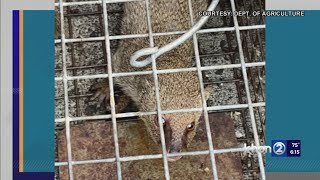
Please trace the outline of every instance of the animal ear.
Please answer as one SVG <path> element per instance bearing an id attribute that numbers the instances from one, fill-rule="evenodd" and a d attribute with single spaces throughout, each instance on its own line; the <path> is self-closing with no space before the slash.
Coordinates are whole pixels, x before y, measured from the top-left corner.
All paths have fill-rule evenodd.
<path id="1" fill-rule="evenodd" d="M 213 85 L 208 85 L 208 86 L 204 88 L 204 92 L 205 98 L 207 101 L 208 99 L 213 92 L 214 90 Z"/>

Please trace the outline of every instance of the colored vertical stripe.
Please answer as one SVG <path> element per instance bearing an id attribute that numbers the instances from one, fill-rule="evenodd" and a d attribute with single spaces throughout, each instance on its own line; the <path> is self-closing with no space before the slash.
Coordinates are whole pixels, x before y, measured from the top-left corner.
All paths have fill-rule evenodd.
<path id="1" fill-rule="evenodd" d="M 24 157 L 23 150 L 23 142 L 24 138 L 23 134 L 24 126 L 23 117 L 24 119 L 24 113 L 23 109 L 24 101 L 23 91 L 24 85 L 23 77 L 24 73 L 23 69 L 24 65 L 23 63 L 24 59 L 24 29 L 23 24 L 24 22 L 23 11 L 20 11 L 19 14 L 19 39 L 19 85 L 19 94 L 20 92 L 19 103 L 19 128 L 19 172 L 23 172 L 23 168 L 24 160 L 23 162 Z"/>
<path id="2" fill-rule="evenodd" d="M 13 103 L 13 171 L 18 173 L 19 169 L 19 119 L 19 68 L 19 54 L 20 56 L 19 47 L 19 33 L 20 35 L 19 26 L 19 11 L 15 10 L 14 12 L 13 10 L 13 72 Z"/>

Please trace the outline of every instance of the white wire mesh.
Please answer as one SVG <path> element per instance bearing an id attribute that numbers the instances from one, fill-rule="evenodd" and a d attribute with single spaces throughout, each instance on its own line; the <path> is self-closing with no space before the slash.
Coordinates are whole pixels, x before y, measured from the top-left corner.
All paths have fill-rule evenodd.
<path id="1" fill-rule="evenodd" d="M 67 162 L 56 162 L 54 166 L 68 166 L 70 180 L 74 180 L 73 171 L 73 165 L 97 163 L 107 163 L 116 162 L 117 166 L 117 173 L 118 179 L 122 179 L 121 162 L 137 160 L 142 160 L 163 158 L 165 175 L 166 179 L 170 179 L 168 163 L 166 157 L 171 157 L 180 155 L 184 156 L 209 155 L 212 163 L 213 177 L 217 180 L 219 173 L 216 167 L 215 154 L 234 152 L 241 152 L 256 149 L 252 148 L 242 148 L 214 149 L 211 136 L 208 115 L 208 111 L 219 110 L 244 109 L 248 108 L 253 131 L 255 145 L 260 146 L 253 107 L 265 107 L 265 102 L 253 103 L 252 104 L 247 73 L 247 68 L 265 66 L 265 62 L 245 63 L 241 40 L 240 31 L 265 28 L 265 25 L 239 26 L 237 17 L 233 17 L 234 27 L 203 29 L 198 31 L 193 36 L 194 49 L 196 62 L 197 67 L 191 68 L 157 70 L 154 57 L 152 57 L 152 71 L 131 72 L 123 73 L 112 73 L 112 62 L 110 48 L 110 41 L 113 40 L 149 37 L 150 43 L 150 47 L 153 47 L 153 37 L 160 36 L 183 34 L 185 31 L 168 32 L 164 33 L 153 33 L 151 27 L 151 20 L 149 9 L 150 0 L 145 0 L 146 4 L 149 34 L 122 35 L 110 36 L 108 28 L 108 20 L 107 3 L 122 3 L 143 0 L 110 0 L 94 1 L 72 2 L 63 2 L 63 0 L 59 0 L 59 3 L 55 3 L 55 6 L 59 6 L 61 18 L 61 40 L 55 40 L 55 43 L 61 43 L 62 47 L 63 72 L 63 76 L 54 78 L 57 81 L 63 81 L 64 98 L 65 108 L 65 118 L 56 118 L 55 123 L 65 122 L 67 146 Z M 160 126 L 161 141 L 163 153 L 161 154 L 120 157 L 116 119 L 120 118 L 154 114 L 158 114 L 159 121 L 162 114 L 182 112 L 194 112 L 196 111 L 204 111 L 204 117 L 206 125 L 209 146 L 209 150 L 203 151 L 185 152 L 173 155 L 166 152 L 166 147 L 164 137 L 164 129 Z M 70 132 L 70 122 L 75 121 L 97 120 L 98 119 L 112 119 L 115 151 L 115 158 L 74 161 L 72 157 L 72 152 Z M 200 83 L 203 108 L 181 109 L 161 111 L 160 102 L 158 88 L 158 74 L 167 73 L 184 72 L 187 71 L 197 71 Z M 81 117 L 69 117 L 68 81 L 82 79 L 94 79 L 96 78 L 108 78 L 109 82 L 111 114 L 107 115 L 101 115 Z M 116 113 L 115 108 L 113 78 L 115 77 L 126 76 L 145 75 L 152 74 L 155 82 L 157 105 L 157 112 L 138 112 Z M 247 100 L 247 104 L 225 105 L 207 107 L 204 95 L 204 85 L 202 77 L 202 73 L 207 70 L 230 69 L 233 68 L 241 68 L 244 82 Z M 67 74 L 66 54 L 66 44 L 77 42 L 89 42 L 92 41 L 105 41 L 108 67 L 108 74 L 76 76 L 71 76 Z M 201 67 L 197 37 L 198 34 L 217 32 L 225 32 L 227 31 L 234 31 L 236 34 L 240 57 L 240 64 L 236 64 L 209 66 Z M 105 35 L 100 37 L 80 38 L 66 39 L 64 31 L 64 6 L 88 5 L 89 4 L 102 4 Z M 263 163 L 262 154 L 257 150 L 259 165 L 262 179 L 265 179 L 265 171 Z M 236 11 L 234 0 L 230 0 L 232 11 Z M 191 1 L 189 0 L 189 10 L 192 11 Z M 191 21 L 194 25 L 192 13 L 190 13 Z"/>
<path id="2" fill-rule="evenodd" d="M 110 100 L 111 112 L 112 122 L 114 137 L 115 151 L 117 167 L 117 171 L 118 179 L 122 179 L 121 166 L 119 158 L 120 158 L 119 146 L 118 139 L 117 126 L 115 114 L 115 107 L 114 90 L 112 73 L 112 64 L 111 57 L 110 42 L 109 37 L 108 22 L 107 9 L 106 4 L 106 0 L 102 0 L 103 4 L 103 16 L 104 22 L 105 28 L 104 26 L 105 32 L 105 40 L 107 57 L 108 69 L 108 77 L 110 96 Z"/>
<path id="3" fill-rule="evenodd" d="M 244 56 L 242 46 L 240 34 L 240 31 L 238 27 L 239 26 L 238 23 L 237 16 L 233 16 L 234 23 L 236 30 L 236 34 L 239 51 L 241 64 L 242 64 L 242 70 L 245 86 L 245 88 L 247 96 L 247 101 L 250 115 L 250 119 L 251 119 L 254 137 L 255 142 L 255 146 L 260 146 L 258 134 L 256 124 L 255 118 L 253 110 L 250 92 L 248 78 L 247 72 L 245 64 Z M 260 151 L 256 151 L 258 154 L 259 166 L 261 174 L 263 180 L 265 179 L 265 171 L 262 156 Z M 234 0 L 230 0 L 232 9 L 232 11 L 236 11 L 235 4 Z"/>
<path id="4" fill-rule="evenodd" d="M 155 55 L 151 55 L 152 63 L 152 69 L 154 81 L 156 97 L 156 102 L 158 118 L 158 124 L 162 124 L 162 113 L 161 106 L 159 89 L 159 85 L 157 69 L 156 64 Z M 169 168 L 168 163 L 166 146 L 165 141 L 164 128 L 163 126 L 159 126 L 160 128 L 160 135 L 162 151 L 163 158 L 164 164 L 165 178 L 168 180 L 170 179 Z M 150 7 L 150 1 L 148 0 L 146 0 L 147 18 L 148 25 L 149 37 L 150 48 L 153 48 L 154 46 L 154 42 L 152 28 L 151 22 Z"/>
<path id="5" fill-rule="evenodd" d="M 65 52 L 66 47 L 65 43 L 64 24 L 64 16 L 63 9 L 62 0 L 59 0 L 60 4 L 61 24 L 61 36 L 62 50 L 63 70 L 63 82 L 64 92 L 65 112 L 65 118 L 67 145 L 68 158 L 69 174 L 70 180 L 73 180 L 73 170 L 72 163 L 70 163 L 72 160 L 71 139 L 70 136 L 70 131 L 69 112 L 69 107 L 68 88 L 67 72 L 66 57 L 66 50 Z"/>
<path id="6" fill-rule="evenodd" d="M 205 123 L 206 125 L 207 137 L 209 145 L 209 149 L 212 166 L 213 174 L 214 179 L 216 180 L 218 179 L 218 175 L 217 170 L 215 156 L 213 152 L 214 150 L 212 139 L 211 131 L 209 122 L 208 113 L 205 95 L 204 88 L 202 73 L 203 72 L 199 69 L 201 66 L 200 60 L 199 53 L 197 38 L 196 34 L 194 34 L 193 37 L 194 49 L 196 60 L 197 71 L 200 84 L 201 96 L 202 100 L 202 104 L 204 116 Z M 193 13 L 192 8 L 192 4 L 191 0 L 189 0 L 188 2 L 189 8 L 189 12 L 192 26 L 193 25 L 194 25 Z"/>

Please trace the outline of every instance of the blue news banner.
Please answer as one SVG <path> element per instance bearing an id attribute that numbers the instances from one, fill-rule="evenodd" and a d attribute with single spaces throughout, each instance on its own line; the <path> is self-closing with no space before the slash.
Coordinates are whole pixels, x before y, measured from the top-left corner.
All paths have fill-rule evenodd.
<path id="1" fill-rule="evenodd" d="M 319 52 L 320 48 L 319 44 L 320 40 L 320 11 L 314 11 L 308 10 L 304 12 L 304 16 L 266 17 L 266 116 L 266 144 L 272 148 L 272 153 L 266 153 L 266 172 L 320 172 L 320 160 L 319 151 L 320 147 L 318 131 L 320 126 L 319 113 L 320 91 L 319 71 L 320 63 Z"/>

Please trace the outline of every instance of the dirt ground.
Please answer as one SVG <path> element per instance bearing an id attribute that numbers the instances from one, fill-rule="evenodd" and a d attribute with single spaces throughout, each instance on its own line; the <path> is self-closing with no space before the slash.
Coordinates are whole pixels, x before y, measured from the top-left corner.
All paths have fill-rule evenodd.
<path id="1" fill-rule="evenodd" d="M 101 121 L 92 121 L 71 128 L 72 149 L 73 159 L 78 161 L 82 160 L 99 159 L 105 159 L 115 157 L 112 128 L 111 122 Z M 141 121 L 131 123 L 118 123 L 118 128 L 120 152 L 121 157 L 129 156 L 157 154 L 161 153 L 161 148 L 152 141 Z M 175 162 L 169 162 L 169 167 L 170 177 L 177 180 L 194 179 L 212 179 L 212 173 L 210 155 L 202 155 L 200 156 L 184 156 L 182 159 Z M 212 132 L 214 148 L 217 149 L 239 147 L 234 133 L 234 124 L 232 119 L 224 113 L 212 113 L 209 117 Z M 123 179 L 140 179 L 144 180 L 153 179 L 164 179 L 163 160 L 162 159 L 145 160 L 122 162 L 122 167 Z M 116 179 L 116 163 L 99 163 L 97 164 L 75 165 L 73 168 L 75 180 L 102 180 L 106 179 L 111 180 Z M 219 179 L 242 179 L 242 173 L 241 162 L 239 153 L 216 154 L 216 160 Z M 193 144 L 188 149 L 188 151 L 199 151 L 208 149 L 208 144 L 204 122 L 202 119 Z M 58 158 L 61 163 L 67 161 L 67 157 L 65 131 L 60 131 L 58 137 L 57 143 L 58 151 Z M 68 180 L 68 166 L 63 166 L 59 168 L 61 180 Z"/>

